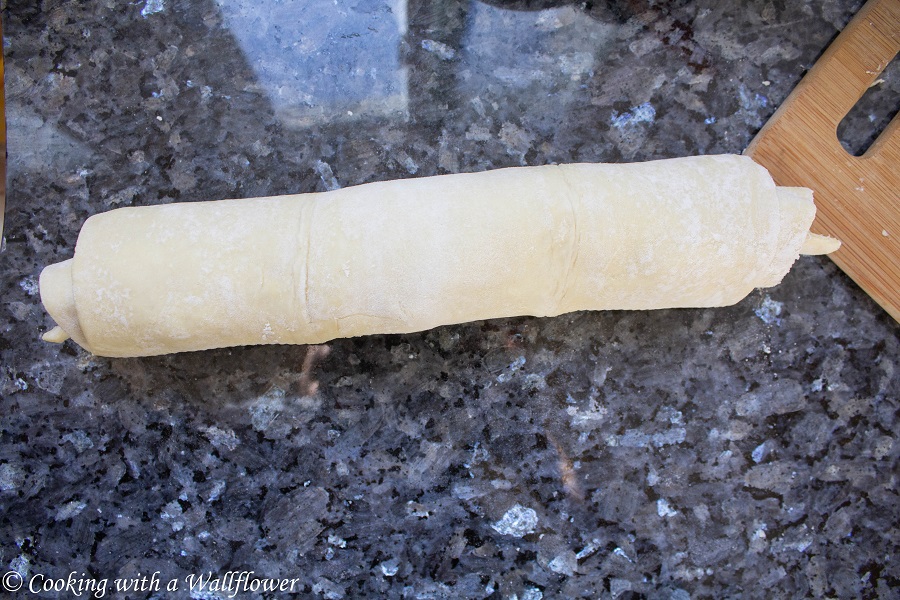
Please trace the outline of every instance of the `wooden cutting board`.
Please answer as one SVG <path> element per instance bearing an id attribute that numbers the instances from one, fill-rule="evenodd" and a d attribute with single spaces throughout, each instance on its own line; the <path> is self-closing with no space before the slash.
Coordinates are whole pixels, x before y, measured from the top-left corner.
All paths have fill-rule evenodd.
<path id="1" fill-rule="evenodd" d="M 750 144 L 744 153 L 769 169 L 777 185 L 813 188 L 818 212 L 812 231 L 832 235 L 842 241 L 842 248 L 829 256 L 871 296 L 900 322 L 900 114 L 894 117 L 885 130 L 862 156 L 853 156 L 844 150 L 837 138 L 837 126 L 900 50 L 900 0 L 869 0 L 831 45 Z"/>

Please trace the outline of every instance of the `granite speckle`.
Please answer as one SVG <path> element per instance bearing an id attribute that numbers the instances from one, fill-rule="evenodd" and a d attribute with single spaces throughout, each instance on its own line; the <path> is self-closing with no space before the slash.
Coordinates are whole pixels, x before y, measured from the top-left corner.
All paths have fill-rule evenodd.
<path id="1" fill-rule="evenodd" d="M 327 598 L 618 598 L 787 597 L 890 598 L 900 583 L 898 476 L 898 326 L 826 258 L 801 258 L 783 283 L 725 309 L 576 313 L 551 319 L 513 318 L 443 327 L 424 333 L 338 340 L 321 347 L 251 347 L 139 359 L 93 358 L 70 342 L 58 347 L 38 340 L 51 323 L 39 303 L 37 278 L 43 266 L 70 257 L 84 218 L 120 206 L 321 191 L 379 180 L 552 162 L 637 160 L 742 151 L 861 2 L 635 2 L 372 0 L 342 3 L 151 0 L 133 3 L 59 1 L 3 4 L 9 137 L 8 195 L 0 287 L 0 566 L 24 576 L 134 578 L 156 573 L 181 587 L 139 597 L 214 598 L 216 593 L 187 585 L 191 578 L 252 570 L 260 578 L 296 578 L 298 596 Z M 866 146 L 889 117 L 898 82 L 893 65 L 839 129 L 851 152 Z M 246 598 L 288 596 L 247 591 Z"/>

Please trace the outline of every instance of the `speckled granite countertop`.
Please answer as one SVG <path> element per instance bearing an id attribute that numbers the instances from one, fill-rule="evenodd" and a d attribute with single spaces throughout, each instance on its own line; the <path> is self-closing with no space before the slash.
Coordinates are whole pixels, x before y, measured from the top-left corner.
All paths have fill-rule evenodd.
<path id="1" fill-rule="evenodd" d="M 378 180 L 551 162 L 640 160 L 698 154 L 740 152 L 861 3 L 854 1 L 500 2 L 420 0 L 289 1 L 273 0 L 161 0 L 66 2 L 3 2 L 9 131 L 9 196 L 0 265 L 0 564 L 5 584 L 37 587 L 42 597 L 75 598 L 78 584 L 122 598 L 289 597 L 289 592 L 263 593 L 234 572 L 251 571 L 311 598 L 525 598 L 891 597 L 900 583 L 898 476 L 898 325 L 826 259 L 803 258 L 781 284 L 725 309 L 573 314 L 551 319 L 516 318 L 441 328 L 420 334 L 339 340 L 322 347 L 255 347 L 116 361 L 92 357 L 76 346 L 43 344 L 38 336 L 52 324 L 39 303 L 36 280 L 42 267 L 70 256 L 81 224 L 87 216 L 119 206 L 317 191 Z M 887 120 L 900 84 L 892 71 L 840 132 L 850 148 L 866 146 L 874 122 Z M 138 591 L 115 593 L 115 586 L 137 581 Z"/>

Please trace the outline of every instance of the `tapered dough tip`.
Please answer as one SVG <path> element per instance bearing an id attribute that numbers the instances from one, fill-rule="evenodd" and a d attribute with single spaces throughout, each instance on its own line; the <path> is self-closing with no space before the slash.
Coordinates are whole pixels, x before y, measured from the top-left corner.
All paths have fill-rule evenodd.
<path id="1" fill-rule="evenodd" d="M 73 259 L 46 266 L 39 276 L 39 284 L 42 303 L 52 319 L 56 322 L 57 326 L 45 333 L 41 338 L 45 341 L 55 343 L 61 343 L 70 337 L 83 347 L 88 348 L 79 320 L 74 295 L 72 280 L 72 269 Z"/>
<path id="2" fill-rule="evenodd" d="M 801 255 L 821 255 L 828 254 L 837 250 L 841 245 L 840 240 L 829 236 L 808 232 L 801 246 L 799 253 Z M 813 204 L 813 192 L 810 188 L 787 186 L 777 186 L 776 191 L 780 200 L 785 203 L 796 202 Z"/>
<path id="3" fill-rule="evenodd" d="M 809 232 L 800 250 L 800 255 L 826 255 L 839 249 L 841 245 L 841 241 L 835 238 L 829 236 L 817 234 Z"/>
<path id="4" fill-rule="evenodd" d="M 70 337 L 60 326 L 55 326 L 50 330 L 42 335 L 41 338 L 43 341 L 53 343 L 62 343 L 66 341 Z"/>

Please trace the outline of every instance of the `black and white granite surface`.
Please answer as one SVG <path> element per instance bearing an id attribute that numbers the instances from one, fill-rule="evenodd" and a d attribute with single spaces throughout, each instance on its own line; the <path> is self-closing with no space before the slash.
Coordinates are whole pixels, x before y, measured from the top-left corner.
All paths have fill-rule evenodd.
<path id="1" fill-rule="evenodd" d="M 81 224 L 87 216 L 121 206 L 318 191 L 378 180 L 556 162 L 631 161 L 699 154 L 740 152 L 861 4 L 856 0 L 709 0 L 687 1 L 269 0 L 3 1 L 9 136 L 9 192 L 0 271 L 0 565 L 6 586 L 24 585 L 15 597 L 95 597 L 200 599 L 290 597 L 290 592 L 262 593 L 232 572 L 277 580 L 303 598 L 795 598 L 895 598 L 900 585 L 898 476 L 900 388 L 898 326 L 826 258 L 802 258 L 782 284 L 724 309 L 580 313 L 550 319 L 514 318 L 446 327 L 418 334 L 338 340 L 321 347 L 254 347 L 128 360 L 95 358 L 74 345 L 43 344 L 38 336 L 53 324 L 39 303 L 37 280 L 43 266 L 70 257 Z M 891 69 L 840 131 L 849 149 L 859 152 L 894 109 L 900 81 Z"/>

